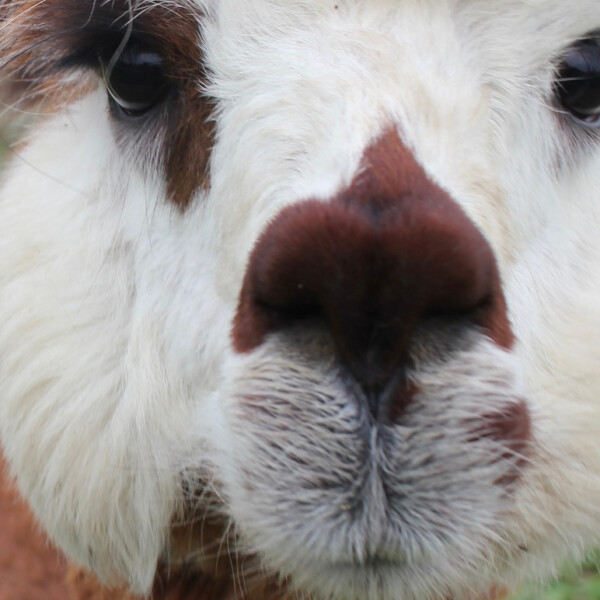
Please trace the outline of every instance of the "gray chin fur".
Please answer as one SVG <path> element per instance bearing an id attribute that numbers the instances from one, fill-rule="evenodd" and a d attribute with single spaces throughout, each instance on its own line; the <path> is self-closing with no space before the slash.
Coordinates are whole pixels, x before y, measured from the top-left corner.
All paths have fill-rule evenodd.
<path id="1" fill-rule="evenodd" d="M 393 425 L 375 425 L 349 390 L 347 376 L 336 363 L 328 340 L 323 335 L 277 334 L 250 355 L 239 357 L 227 418 L 233 444 L 229 449 L 232 471 L 225 483 L 232 517 L 249 549 L 262 555 L 269 567 L 292 577 L 293 583 L 322 597 L 362 599 L 434 598 L 467 584 L 476 570 L 480 580 L 485 559 L 502 538 L 502 524 L 511 505 L 511 491 L 523 462 L 490 423 L 501 423 L 523 405 L 513 357 L 477 332 L 472 332 L 442 358 L 415 343 L 410 378 L 419 392 Z M 431 348 L 425 334 L 423 347 Z"/>

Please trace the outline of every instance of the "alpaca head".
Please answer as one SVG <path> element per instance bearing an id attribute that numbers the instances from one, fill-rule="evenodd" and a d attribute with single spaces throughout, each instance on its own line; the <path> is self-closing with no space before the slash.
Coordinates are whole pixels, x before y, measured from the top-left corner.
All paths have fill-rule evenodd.
<path id="1" fill-rule="evenodd" d="M 109 583 L 120 581 L 141 593 L 150 589 L 158 564 L 184 560 L 202 570 L 220 554 L 251 578 L 270 573 L 298 592 L 338 600 L 420 600 L 467 597 L 552 572 L 559 562 L 600 542 L 600 448 L 599 444 L 600 326 L 600 14 L 596 1 L 462 0 L 1 0 L 0 43 L 6 114 L 25 123 L 9 152 L 0 190 L 0 441 L 20 489 L 49 535 L 67 554 Z"/>

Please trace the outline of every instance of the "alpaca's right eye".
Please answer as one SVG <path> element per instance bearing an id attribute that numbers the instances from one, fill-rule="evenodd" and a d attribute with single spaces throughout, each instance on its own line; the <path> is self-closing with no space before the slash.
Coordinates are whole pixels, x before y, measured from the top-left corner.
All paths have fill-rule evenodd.
<path id="1" fill-rule="evenodd" d="M 104 77 L 111 104 L 119 117 L 130 119 L 136 119 L 144 116 L 174 93 L 174 86 L 172 80 L 166 75 L 162 56 L 154 50 L 136 41 L 130 41 L 118 55 L 113 56 L 107 64 L 102 64 Z"/>

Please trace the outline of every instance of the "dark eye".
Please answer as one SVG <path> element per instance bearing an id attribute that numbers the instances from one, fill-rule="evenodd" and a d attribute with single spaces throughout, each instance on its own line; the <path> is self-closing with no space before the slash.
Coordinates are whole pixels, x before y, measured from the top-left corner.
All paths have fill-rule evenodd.
<path id="1" fill-rule="evenodd" d="M 562 107 L 585 125 L 600 126 L 600 37 L 595 37 L 579 41 L 566 52 L 560 64 L 557 85 L 558 98 Z"/>
<path id="2" fill-rule="evenodd" d="M 166 74 L 164 67 L 164 61 L 160 53 L 136 41 L 130 41 L 120 53 L 109 60 L 107 65 L 101 58 L 104 77 L 110 99 L 119 116 L 131 119 L 139 118 L 144 116 L 155 107 L 164 101 L 173 91 L 173 84 Z"/>

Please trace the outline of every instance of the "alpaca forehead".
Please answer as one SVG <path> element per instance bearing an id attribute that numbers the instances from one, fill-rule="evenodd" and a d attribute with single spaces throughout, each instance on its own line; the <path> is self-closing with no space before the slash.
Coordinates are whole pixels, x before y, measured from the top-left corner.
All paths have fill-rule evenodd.
<path id="1" fill-rule="evenodd" d="M 321 0 L 298 0 L 293 3 L 283 0 L 268 2 L 264 0 L 172 0 L 172 6 L 193 4 L 207 14 L 219 14 L 221 23 L 234 23 L 251 14 L 258 14 L 262 17 L 276 15 L 282 20 L 288 19 L 299 23 L 326 15 L 338 15 L 342 17 L 350 15 L 362 15 L 379 13 L 388 19 L 394 15 L 408 16 L 426 13 L 431 18 L 445 13 L 465 18 L 465 15 L 470 14 L 469 22 L 478 21 L 500 29 L 504 27 L 515 33 L 515 26 L 528 27 L 522 19 L 529 19 L 541 34 L 548 35 L 552 31 L 547 28 L 554 23 L 557 30 L 567 34 L 570 26 L 584 24 L 588 26 L 594 22 L 600 23 L 600 17 L 597 4 L 594 0 L 582 0 L 577 3 L 577 9 L 570 8 L 569 4 L 559 0 L 501 0 L 491 3 L 487 0 L 386 0 L 332 0 L 328 3 Z M 160 4 L 164 0 L 143 0 L 148 4 Z"/>
<path id="2" fill-rule="evenodd" d="M 107 2 L 97 2 L 93 0 L 45 0 L 41 2 L 32 0 L 15 4 L 14 8 L 5 9 L 20 14 L 36 14 L 45 19 L 48 29 L 61 30 L 76 29 L 99 12 L 112 13 L 115 25 L 122 25 L 133 15 L 148 26 L 149 32 L 179 43 L 187 37 L 190 46 L 197 44 L 197 36 L 181 27 L 183 20 L 172 21 L 177 14 L 184 15 L 190 25 L 199 28 L 207 16 L 226 29 L 246 20 L 254 20 L 268 36 L 269 26 L 287 21 L 300 27 L 321 17 L 334 15 L 331 24 L 335 25 L 335 19 L 357 18 L 380 15 L 393 26 L 405 24 L 407 32 L 414 32 L 415 21 L 411 18 L 420 14 L 428 17 L 423 29 L 432 24 L 438 16 L 446 17 L 499 32 L 504 30 L 514 38 L 520 32 L 537 34 L 538 38 L 553 43 L 556 38 L 568 38 L 576 33 L 600 26 L 600 17 L 595 0 L 580 0 L 576 11 L 568 9 L 564 2 L 553 0 L 498 0 L 492 4 L 484 0 L 429 0 L 418 2 L 410 0 L 343 0 L 328 2 L 320 0 L 299 0 L 292 4 L 285 0 L 278 0 L 268 3 L 263 0 L 147 0 Z M 10 17 L 3 25 L 10 25 Z M 489 39 L 489 43 L 493 45 L 495 40 Z M 265 23 L 264 18 L 273 20 Z"/>
<path id="3" fill-rule="evenodd" d="M 300 62 L 305 51 L 323 43 L 325 50 L 348 49 L 377 59 L 376 51 L 385 47 L 385 40 L 392 42 L 379 57 L 389 61 L 393 53 L 401 77 L 401 67 L 412 62 L 436 66 L 439 72 L 452 65 L 459 48 L 477 59 L 484 70 L 512 76 L 520 70 L 532 69 L 554 58 L 575 39 L 600 26 L 600 13 L 592 0 L 581 0 L 575 12 L 556 0 L 499 0 L 491 4 L 484 0 L 426 0 L 419 2 L 404 0 L 345 0 L 326 2 L 319 0 L 300 0 L 291 4 L 285 0 L 148 0 L 110 2 L 89 0 L 30 0 L 4 7 L 4 36 L 12 41 L 8 67 L 17 68 L 29 60 L 28 75 L 51 66 L 53 61 L 70 60 L 82 44 L 82 31 L 89 37 L 94 28 L 124 31 L 131 20 L 135 21 L 135 31 L 161 43 L 161 51 L 171 55 L 177 78 L 204 84 L 206 79 L 202 62 L 235 77 L 248 64 L 259 75 L 264 70 L 254 54 L 261 46 L 272 65 Z M 328 45 L 330 40 L 345 40 L 346 47 Z"/>
<path id="4" fill-rule="evenodd" d="M 268 2 L 261 0 L 194 0 L 207 17 L 204 21 L 207 59 L 230 65 L 236 63 L 242 66 L 247 63 L 260 72 L 262 65 L 257 64 L 255 53 L 263 49 L 266 55 L 270 52 L 269 67 L 283 62 L 306 64 L 302 57 L 310 48 L 319 47 L 323 53 L 337 50 L 329 44 L 344 39 L 349 49 L 353 47 L 356 55 L 372 55 L 388 41 L 389 54 L 384 59 L 394 58 L 398 67 L 414 62 L 431 66 L 437 62 L 438 69 L 443 72 L 442 66 L 454 68 L 458 51 L 469 57 L 468 66 L 479 68 L 490 78 L 518 79 L 549 65 L 575 40 L 584 36 L 600 27 L 600 12 L 595 2 L 587 0 L 578 3 L 577 10 L 570 9 L 567 3 L 551 0 L 502 0 L 492 3 L 482 0 L 425 0 L 418 2 L 407 0 L 346 0 L 326 2 L 319 0 L 301 0 L 292 4 L 283 0 Z M 532 82 L 522 81 L 523 86 L 530 87 Z"/>

